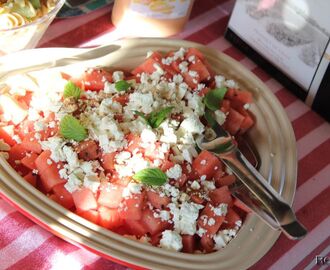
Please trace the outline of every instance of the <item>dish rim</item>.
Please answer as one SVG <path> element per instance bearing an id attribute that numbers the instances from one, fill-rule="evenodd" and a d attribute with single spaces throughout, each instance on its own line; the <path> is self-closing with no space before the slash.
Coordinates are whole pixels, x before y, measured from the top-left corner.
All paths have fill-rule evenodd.
<path id="1" fill-rule="evenodd" d="M 134 48 L 139 49 L 150 46 L 150 44 L 162 46 L 174 47 L 178 48 L 183 47 L 195 47 L 200 49 L 208 55 L 218 56 L 219 59 L 234 66 L 236 71 L 242 72 L 243 76 L 248 76 L 252 83 L 255 87 L 254 91 L 260 91 L 266 100 L 271 101 L 273 105 L 272 109 L 277 109 L 277 120 L 288 125 L 287 136 L 291 143 L 289 151 L 293 157 L 289 163 L 294 167 L 291 170 L 291 178 L 293 178 L 291 185 L 291 190 L 284 193 L 285 198 L 292 205 L 296 185 L 297 173 L 297 166 L 296 145 L 291 124 L 283 108 L 268 87 L 251 72 L 234 59 L 216 50 L 197 43 L 181 40 L 149 38 L 137 38 L 135 39 L 126 39 L 111 43 L 109 44 L 120 45 L 123 53 Z M 264 232 L 268 235 L 264 242 L 268 244 L 256 256 L 249 257 L 249 261 L 244 262 L 243 267 L 249 267 L 262 257 L 271 247 L 279 236 L 279 232 L 271 230 L 268 226 L 263 223 L 254 215 L 250 215 L 244 223 L 236 238 L 224 249 L 210 254 L 193 254 L 177 253 L 153 247 L 155 253 L 161 256 L 165 254 L 171 257 L 178 257 L 169 255 L 178 254 L 187 260 L 196 262 L 200 258 L 200 262 L 204 262 L 215 257 L 222 259 L 224 251 L 228 249 L 232 249 L 232 243 L 244 233 L 244 235 L 251 234 L 247 231 L 247 227 L 253 228 L 257 228 L 259 233 Z M 97 254 L 117 262 L 136 268 L 139 263 L 142 267 L 158 268 L 144 263 L 143 261 L 134 259 L 126 260 L 122 260 L 116 256 L 111 256 L 108 252 L 105 254 L 98 249 L 93 248 L 89 245 L 84 244 L 84 241 L 75 241 L 75 237 L 69 231 L 63 234 L 60 233 L 51 226 L 31 214 L 33 210 L 29 204 L 19 205 L 14 198 L 20 195 L 13 193 L 13 190 L 8 190 L 8 184 L 6 190 L 0 185 L 0 195 L 20 209 L 27 216 L 40 225 L 58 236 L 68 241 L 84 247 Z M 66 210 L 51 200 L 47 200 L 46 205 L 56 211 L 65 214 L 67 218 L 77 220 L 87 228 L 96 226 L 101 235 L 105 234 L 115 241 L 119 240 L 126 243 L 130 246 L 145 246 L 144 250 L 148 251 L 150 247 L 146 245 L 142 245 L 136 241 L 130 240 L 98 226 Z M 0 178 L 9 177 L 17 183 L 24 190 L 36 195 L 36 192 L 45 199 L 44 195 L 24 181 L 12 168 L 6 168 L 3 172 L 4 164 L 2 159 L 0 162 Z M 38 50 L 63 50 L 72 53 L 75 51 L 79 52 L 84 49 L 61 48 L 53 49 L 55 48 L 32 49 L 30 52 L 38 54 Z M 4 180 L 0 179 L 0 183 L 5 184 Z M 186 269 L 182 266 L 180 269 Z M 65 220 L 65 223 L 69 221 Z"/>

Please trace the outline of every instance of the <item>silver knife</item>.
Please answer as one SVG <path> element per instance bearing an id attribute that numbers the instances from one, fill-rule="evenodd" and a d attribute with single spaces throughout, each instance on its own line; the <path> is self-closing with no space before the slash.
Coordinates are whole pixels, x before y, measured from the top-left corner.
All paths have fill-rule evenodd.
<path id="1" fill-rule="evenodd" d="M 200 149 L 207 150 L 213 153 L 220 158 L 225 165 L 238 177 L 238 183 L 231 188 L 233 195 L 239 199 L 245 204 L 270 226 L 274 229 L 282 230 L 290 239 L 301 239 L 307 234 L 307 230 L 297 219 L 291 207 L 281 197 L 256 169 L 255 169 L 238 148 L 237 144 L 233 140 L 229 133 L 223 129 L 219 124 L 212 128 L 216 134 L 215 138 L 208 140 L 202 136 L 196 141 Z"/>

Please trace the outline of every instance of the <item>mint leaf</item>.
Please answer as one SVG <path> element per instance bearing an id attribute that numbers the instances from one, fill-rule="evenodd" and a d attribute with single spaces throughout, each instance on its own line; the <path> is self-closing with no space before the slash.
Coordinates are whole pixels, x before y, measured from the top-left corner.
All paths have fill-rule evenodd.
<path id="1" fill-rule="evenodd" d="M 161 124 L 170 114 L 174 107 L 172 105 L 171 107 L 167 107 L 157 112 L 153 112 L 149 115 L 148 120 L 149 123 L 152 128 L 158 128 Z"/>
<path id="2" fill-rule="evenodd" d="M 141 170 L 135 174 L 134 174 L 132 178 L 144 184 L 149 185 L 156 186 L 160 186 L 164 184 L 167 180 L 168 179 L 165 173 L 159 169 L 157 168 L 147 168 L 142 170 Z"/>
<path id="3" fill-rule="evenodd" d="M 158 128 L 165 119 L 169 116 L 171 112 L 174 107 L 172 105 L 171 107 L 167 107 L 162 109 L 159 111 L 150 113 L 149 116 L 147 116 L 141 112 L 135 111 L 133 112 L 143 118 L 152 128 Z"/>
<path id="4" fill-rule="evenodd" d="M 60 123 L 60 132 L 63 137 L 67 139 L 71 139 L 79 142 L 87 138 L 87 133 L 86 129 L 82 126 L 78 119 L 70 115 L 65 115 L 62 119 Z"/>
<path id="5" fill-rule="evenodd" d="M 215 127 L 217 124 L 218 126 L 218 124 L 214 118 L 213 111 L 209 110 L 211 109 L 206 109 L 204 115 L 204 116 L 208 123 L 211 128 Z"/>
<path id="6" fill-rule="evenodd" d="M 219 109 L 220 107 L 220 103 L 224 98 L 225 95 L 227 91 L 227 88 L 225 87 L 220 87 L 222 88 L 217 88 L 210 91 L 206 94 L 203 100 L 203 101 L 207 108 L 208 108 L 213 111 L 215 111 Z"/>
<path id="7" fill-rule="evenodd" d="M 147 117 L 144 113 L 138 111 L 134 111 L 134 113 L 142 118 L 149 124 L 148 122 L 148 118 Z"/>
<path id="8" fill-rule="evenodd" d="M 63 94 L 64 98 L 66 98 L 73 97 L 77 99 L 80 98 L 82 90 L 74 83 L 72 81 L 68 81 L 64 88 L 64 90 Z"/>
<path id="9" fill-rule="evenodd" d="M 131 84 L 124 80 L 119 80 L 121 81 L 117 81 L 115 84 L 115 89 L 120 92 L 121 91 L 127 91 L 128 89 L 131 85 Z"/>

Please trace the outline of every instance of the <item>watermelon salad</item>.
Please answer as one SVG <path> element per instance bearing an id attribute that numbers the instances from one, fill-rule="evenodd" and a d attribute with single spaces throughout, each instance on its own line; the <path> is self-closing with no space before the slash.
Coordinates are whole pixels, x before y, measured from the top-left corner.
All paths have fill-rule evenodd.
<path id="1" fill-rule="evenodd" d="M 251 93 L 240 89 L 235 81 L 214 73 L 201 52 L 194 48 L 182 48 L 168 53 L 150 52 L 142 63 L 130 71 L 107 68 L 89 68 L 76 75 L 61 72 L 31 80 L 24 87 L 17 84 L 18 80 L 12 80 L 0 91 L 0 153 L 16 171 L 28 182 L 57 203 L 90 221 L 121 235 L 161 248 L 189 253 L 208 253 L 224 248 L 237 234 L 249 210 L 238 200 L 232 196 L 228 187 L 237 179 L 214 154 L 196 147 L 196 137 L 202 134 L 210 137 L 214 136 L 213 125 L 220 125 L 237 138 L 249 130 L 254 125 L 254 118 L 249 109 L 252 99 Z"/>

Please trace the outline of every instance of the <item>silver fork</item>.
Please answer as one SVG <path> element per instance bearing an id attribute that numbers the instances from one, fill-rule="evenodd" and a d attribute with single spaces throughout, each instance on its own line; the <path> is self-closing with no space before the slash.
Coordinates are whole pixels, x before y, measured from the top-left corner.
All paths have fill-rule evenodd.
<path id="1" fill-rule="evenodd" d="M 221 126 L 217 125 L 213 128 L 216 134 L 215 139 L 207 140 L 204 136 L 200 136 L 197 140 L 197 144 L 200 149 L 207 150 L 213 153 L 220 158 L 225 165 L 238 177 L 239 181 L 230 187 L 233 195 L 239 199 L 258 215 L 265 222 L 274 229 L 281 230 L 291 239 L 301 239 L 307 234 L 307 230 L 305 228 L 297 219 L 292 209 L 281 197 L 256 169 L 251 164 L 237 147 L 232 138 Z"/>

